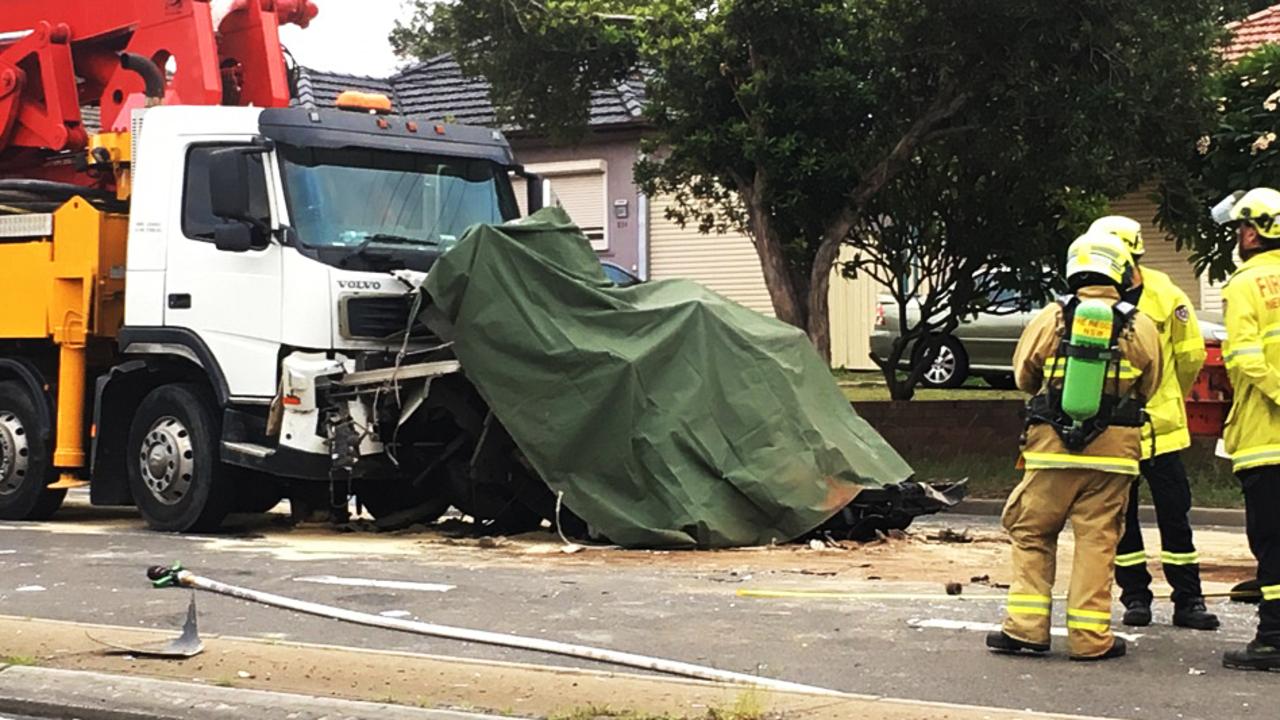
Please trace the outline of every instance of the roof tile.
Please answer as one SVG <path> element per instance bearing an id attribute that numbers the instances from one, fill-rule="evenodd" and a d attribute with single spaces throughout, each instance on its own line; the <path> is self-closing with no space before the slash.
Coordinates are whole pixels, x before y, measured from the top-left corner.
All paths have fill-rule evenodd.
<path id="1" fill-rule="evenodd" d="M 1263 45 L 1280 42 L 1280 5 L 1275 5 L 1250 15 L 1240 21 L 1229 23 L 1226 27 L 1233 35 L 1233 39 L 1224 52 L 1224 58 L 1229 62 L 1235 62 Z"/>
<path id="2" fill-rule="evenodd" d="M 352 76 L 300 68 L 297 104 L 307 106 L 332 107 L 338 93 L 346 89 L 380 92 L 392 97 L 395 111 L 409 116 L 467 124 L 496 125 L 496 112 L 490 97 L 490 84 L 482 78 L 466 77 L 451 55 L 443 54 L 405 69 L 386 79 Z M 642 120 L 644 100 L 643 79 L 637 75 L 609 89 L 592 92 L 589 125 L 595 127 L 634 124 Z M 521 129 L 507 125 L 506 130 Z"/>

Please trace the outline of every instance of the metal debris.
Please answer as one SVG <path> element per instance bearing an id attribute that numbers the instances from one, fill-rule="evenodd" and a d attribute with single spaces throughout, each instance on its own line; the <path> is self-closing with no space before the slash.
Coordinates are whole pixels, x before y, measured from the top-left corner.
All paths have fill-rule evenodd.
<path id="1" fill-rule="evenodd" d="M 170 640 L 145 643 L 134 646 L 119 644 L 100 639 L 86 633 L 88 638 L 110 649 L 105 654 L 118 655 L 129 655 L 140 657 L 178 659 L 191 658 L 203 651 L 204 647 L 198 633 L 197 612 L 194 590 L 190 598 L 187 614 L 180 636 Z"/>

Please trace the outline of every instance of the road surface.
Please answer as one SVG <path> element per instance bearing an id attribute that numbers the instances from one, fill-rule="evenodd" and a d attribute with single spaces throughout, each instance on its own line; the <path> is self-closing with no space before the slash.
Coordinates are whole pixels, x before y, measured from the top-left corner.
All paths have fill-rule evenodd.
<path id="1" fill-rule="evenodd" d="M 1120 718 L 1274 718 L 1280 674 L 1240 673 L 1221 668 L 1221 653 L 1251 638 L 1254 607 L 1222 602 L 1210 603 L 1225 623 L 1218 633 L 1199 633 L 1171 628 L 1167 604 L 1156 609 L 1156 625 L 1139 632 L 1128 658 L 1100 664 L 1068 663 L 1061 638 L 1052 657 L 1039 659 L 992 656 L 982 649 L 983 625 L 1000 620 L 999 601 L 939 597 L 944 582 L 961 580 L 969 597 L 1001 592 L 969 580 L 986 575 L 996 582 L 1007 575 L 1006 551 L 990 518 L 951 516 L 918 524 L 911 539 L 849 549 L 788 548 L 705 553 L 652 553 L 589 549 L 566 555 L 551 534 L 500 540 L 455 539 L 433 532 L 378 535 L 286 526 L 282 517 L 247 520 L 236 532 L 217 536 L 173 536 L 147 532 L 131 511 L 89 508 L 75 497 L 53 523 L 0 523 L 0 614 L 135 627 L 178 628 L 187 604 L 185 591 L 152 589 L 144 577 L 146 566 L 180 560 L 200 575 L 243 586 L 369 612 L 644 653 L 847 691 L 904 698 Z M 363 628 L 202 593 L 199 599 L 202 631 L 231 635 L 547 664 L 587 665 L 580 661 Z M 1210 588 L 1223 588 L 1249 573 L 1248 549 L 1239 530 L 1201 531 Z M 869 594 L 855 599 L 751 599 L 736 595 L 742 589 L 857 592 Z M 970 529 L 976 542 L 960 544 L 923 539 L 945 527 Z"/>

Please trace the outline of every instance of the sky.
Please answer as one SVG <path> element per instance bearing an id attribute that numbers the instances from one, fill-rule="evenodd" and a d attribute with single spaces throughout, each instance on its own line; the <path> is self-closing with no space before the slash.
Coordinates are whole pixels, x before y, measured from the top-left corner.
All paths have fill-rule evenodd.
<path id="1" fill-rule="evenodd" d="M 291 24 L 281 28 L 282 41 L 301 65 L 321 70 L 379 77 L 385 77 L 395 72 L 401 62 L 394 55 L 387 38 L 397 19 L 409 15 L 401 0 L 313 0 L 320 13 L 305 30 Z"/>

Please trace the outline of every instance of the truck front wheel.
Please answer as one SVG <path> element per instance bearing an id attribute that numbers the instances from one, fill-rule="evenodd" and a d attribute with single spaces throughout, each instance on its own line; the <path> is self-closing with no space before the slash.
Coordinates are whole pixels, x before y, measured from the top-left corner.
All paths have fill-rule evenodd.
<path id="1" fill-rule="evenodd" d="M 218 459 L 220 424 L 206 393 L 194 384 L 172 384 L 153 389 L 142 401 L 132 423 L 129 438 L 129 479 L 133 496 L 144 519 L 152 529 L 169 532 L 205 532 L 217 529 L 234 505 L 234 479 Z"/>
<path id="2" fill-rule="evenodd" d="M 54 480 L 50 451 L 47 446 L 48 428 L 40 428 L 35 403 L 39 401 L 20 382 L 0 382 L 0 520 L 42 520 L 51 517 L 59 508 L 66 494 L 66 490 L 48 490 L 47 486 Z"/>

